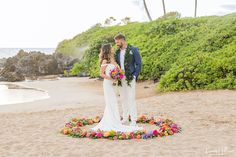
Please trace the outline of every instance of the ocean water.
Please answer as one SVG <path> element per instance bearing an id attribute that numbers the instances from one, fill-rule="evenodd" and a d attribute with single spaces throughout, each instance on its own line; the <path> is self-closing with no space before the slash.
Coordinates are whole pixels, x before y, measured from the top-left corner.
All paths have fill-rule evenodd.
<path id="1" fill-rule="evenodd" d="M 20 89 L 18 88 L 8 88 L 8 86 L 3 84 L 0 84 L 0 105 L 19 104 L 17 103 L 31 102 L 39 100 L 46 99 L 50 97 L 48 93 L 46 91 L 38 90 L 39 89 L 25 88 Z"/>
<path id="2" fill-rule="evenodd" d="M 34 51 L 39 51 L 46 54 L 50 54 L 54 53 L 55 49 L 56 48 L 0 48 L 0 58 L 6 58 L 11 57 L 17 54 L 19 51 L 20 50 L 22 49 L 27 52 Z"/>

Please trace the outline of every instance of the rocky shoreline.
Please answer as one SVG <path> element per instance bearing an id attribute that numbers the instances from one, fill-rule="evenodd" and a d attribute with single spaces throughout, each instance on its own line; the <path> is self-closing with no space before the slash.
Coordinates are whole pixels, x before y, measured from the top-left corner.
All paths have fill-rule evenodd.
<path id="1" fill-rule="evenodd" d="M 5 64 L 7 59 L 6 58 L 2 58 L 1 60 L 0 58 L 0 71 L 3 69 L 4 65 Z"/>
<path id="2" fill-rule="evenodd" d="M 0 81 L 12 82 L 28 80 L 34 80 L 43 79 L 48 77 L 52 78 L 51 77 L 55 78 L 58 76 L 64 76 L 64 71 L 66 71 L 70 70 L 73 66 L 73 64 L 79 61 L 79 59 L 71 56 L 66 56 L 62 54 L 54 52 L 53 54 L 45 54 L 39 51 L 35 51 L 27 52 L 23 50 L 20 50 L 15 56 L 7 58 L 0 59 Z"/>

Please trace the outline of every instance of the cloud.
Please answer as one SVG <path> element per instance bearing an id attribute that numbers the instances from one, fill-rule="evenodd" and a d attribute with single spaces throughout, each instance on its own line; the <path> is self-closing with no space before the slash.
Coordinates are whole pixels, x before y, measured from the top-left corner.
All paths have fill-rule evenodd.
<path id="1" fill-rule="evenodd" d="M 138 0 L 134 0 L 130 1 L 133 2 L 131 3 L 137 6 L 141 5 L 140 4 L 140 1 Z"/>
<path id="2" fill-rule="evenodd" d="M 218 15 L 223 16 L 221 15 L 225 15 L 229 12 L 224 12 L 221 11 L 213 13 L 214 15 Z"/>
<path id="3" fill-rule="evenodd" d="M 226 5 L 221 5 L 221 7 L 227 10 L 234 11 L 236 11 L 236 4 L 228 4 Z"/>
<path id="4" fill-rule="evenodd" d="M 144 10 L 143 1 L 141 0 L 132 0 L 132 5 L 133 3 L 136 7 L 137 6 L 142 10 Z"/>

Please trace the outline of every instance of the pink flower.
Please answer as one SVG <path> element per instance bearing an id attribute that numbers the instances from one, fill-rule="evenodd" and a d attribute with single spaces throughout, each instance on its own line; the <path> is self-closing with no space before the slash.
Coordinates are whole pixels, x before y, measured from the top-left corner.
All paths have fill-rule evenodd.
<path id="1" fill-rule="evenodd" d="M 153 134 L 154 136 L 158 136 L 158 134 L 159 134 L 157 130 L 153 130 Z"/>
<path id="2" fill-rule="evenodd" d="M 171 126 L 171 128 L 177 128 L 177 125 L 174 123 L 172 123 Z"/>
<path id="3" fill-rule="evenodd" d="M 80 130 L 77 128 L 72 128 L 72 132 L 75 133 L 76 133 Z"/>
<path id="4" fill-rule="evenodd" d="M 86 137 L 89 138 L 91 134 L 89 132 L 88 134 L 87 132 Z"/>
<path id="5" fill-rule="evenodd" d="M 121 75 L 119 77 L 120 79 L 124 79 L 122 78 L 125 76 Z"/>
<path id="6" fill-rule="evenodd" d="M 162 132 L 166 131 L 165 130 L 165 127 L 161 127 L 160 130 Z"/>
<path id="7" fill-rule="evenodd" d="M 176 132 L 177 134 L 178 130 L 177 128 L 171 128 L 171 132 L 172 130 L 175 134 Z"/>
<path id="8" fill-rule="evenodd" d="M 98 132 L 96 136 L 98 137 L 96 138 L 102 138 L 103 136 L 103 134 L 99 132 L 99 134 Z"/>
<path id="9" fill-rule="evenodd" d="M 82 123 L 78 122 L 77 125 L 77 127 L 79 127 L 83 126 Z"/>
<path id="10" fill-rule="evenodd" d="M 130 138 L 132 139 L 136 138 L 134 136 L 134 132 L 130 132 Z"/>
<path id="11" fill-rule="evenodd" d="M 98 134 L 95 132 L 93 132 L 91 133 L 92 137 L 94 137 Z"/>

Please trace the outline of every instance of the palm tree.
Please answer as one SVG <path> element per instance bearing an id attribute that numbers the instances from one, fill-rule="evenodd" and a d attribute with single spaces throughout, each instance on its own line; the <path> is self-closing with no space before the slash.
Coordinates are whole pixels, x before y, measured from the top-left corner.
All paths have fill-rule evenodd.
<path id="1" fill-rule="evenodd" d="M 131 18 L 130 17 L 126 17 L 123 19 L 120 20 L 124 23 L 122 24 L 126 24 L 125 25 L 131 22 Z"/>
<path id="2" fill-rule="evenodd" d="M 110 26 L 117 20 L 113 17 L 110 17 L 106 19 L 104 23 L 105 25 Z"/>
<path id="3" fill-rule="evenodd" d="M 152 19 L 149 12 L 147 7 L 146 2 L 147 1 L 143 0 L 144 7 L 148 17 L 151 22 L 152 20 Z"/>
<path id="4" fill-rule="evenodd" d="M 166 14 L 165 3 L 165 2 L 166 1 L 162 0 L 163 7 L 164 15 Z"/>
<path id="5" fill-rule="evenodd" d="M 197 0 L 195 0 L 195 8 L 194 17 L 198 16 L 197 15 Z"/>

